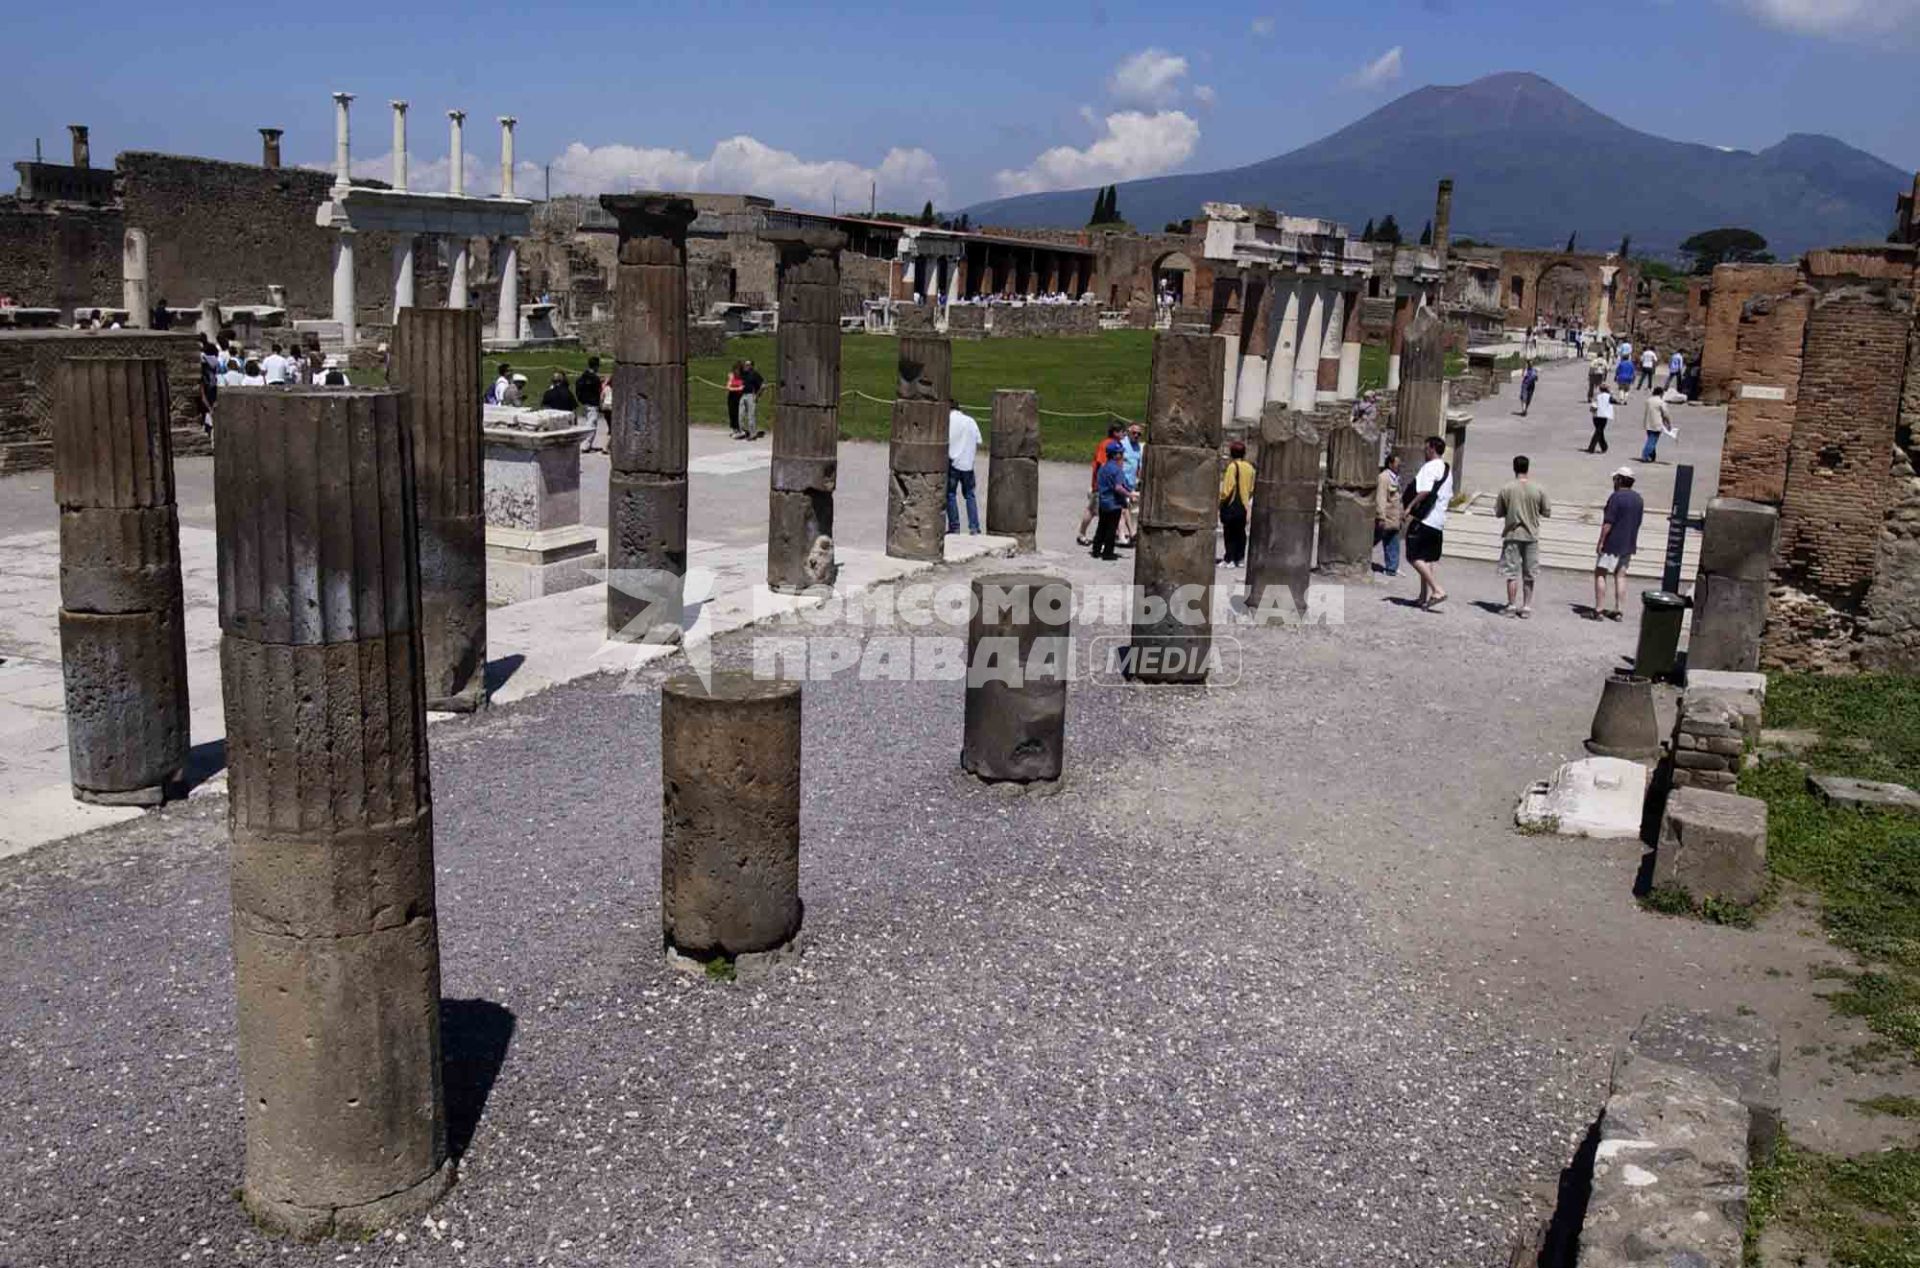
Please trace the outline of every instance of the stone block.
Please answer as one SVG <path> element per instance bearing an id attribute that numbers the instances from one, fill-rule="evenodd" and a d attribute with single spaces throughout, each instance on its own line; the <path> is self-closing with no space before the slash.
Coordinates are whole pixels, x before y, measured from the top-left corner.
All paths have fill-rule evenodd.
<path id="1" fill-rule="evenodd" d="M 1774 507 L 1740 498 L 1721 497 L 1710 500 L 1706 512 L 1699 567 L 1701 572 L 1744 580 L 1765 582 L 1770 573 L 1779 523 L 1779 512 Z"/>
<path id="2" fill-rule="evenodd" d="M 1767 678 L 1764 673 L 1752 672 L 1718 671 L 1690 665 L 1687 673 L 1686 684 L 1690 690 L 1694 688 L 1744 693 L 1753 696 L 1756 701 L 1764 703 L 1767 687 Z"/>
<path id="3" fill-rule="evenodd" d="M 1637 838 L 1641 830 L 1649 769 L 1641 763 L 1613 757 L 1592 757 L 1563 764 L 1550 780 L 1533 784 L 1522 798 L 1515 812 L 1516 823 L 1525 828 L 1549 829 L 1561 835 L 1613 839 Z"/>
<path id="4" fill-rule="evenodd" d="M 1742 904 L 1756 901 L 1766 889 L 1767 806 L 1758 799 L 1686 786 L 1669 796 L 1657 846 L 1652 882 L 1655 887 L 1675 886 L 1699 901 L 1713 897 Z"/>
<path id="5" fill-rule="evenodd" d="M 1697 585 L 1687 658 L 1689 678 L 1699 669 L 1752 673 L 1758 668 L 1762 633 L 1768 616 L 1768 582 L 1764 579 L 1746 579 L 1702 572 Z"/>
<path id="6" fill-rule="evenodd" d="M 1631 1082 L 1630 1066 L 1646 1059 L 1703 1073 L 1747 1108 L 1751 1116 L 1748 1141 L 1750 1159 L 1768 1157 L 1778 1136 L 1782 1118 L 1782 1102 L 1779 1082 L 1780 1048 L 1778 1036 L 1771 1026 L 1756 1016 L 1666 1007 L 1648 1013 L 1616 1056 L 1613 1071 L 1614 1087 Z"/>
<path id="7" fill-rule="evenodd" d="M 1908 814 L 1920 814 L 1920 794 L 1899 783 L 1865 780 L 1826 774 L 1809 774 L 1807 781 L 1810 790 L 1833 807 Z"/>

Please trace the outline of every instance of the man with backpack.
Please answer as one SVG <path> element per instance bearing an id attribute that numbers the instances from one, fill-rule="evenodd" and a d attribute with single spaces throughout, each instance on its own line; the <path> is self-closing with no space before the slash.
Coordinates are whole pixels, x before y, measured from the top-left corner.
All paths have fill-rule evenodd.
<path id="1" fill-rule="evenodd" d="M 1422 583 L 1416 605 L 1429 612 L 1444 603 L 1449 594 L 1437 579 L 1436 566 L 1442 555 L 1445 523 L 1454 488 L 1450 464 L 1444 462 L 1447 441 L 1441 436 L 1429 436 L 1424 444 L 1425 461 L 1404 494 L 1407 510 L 1405 536 L 1407 558 Z"/>

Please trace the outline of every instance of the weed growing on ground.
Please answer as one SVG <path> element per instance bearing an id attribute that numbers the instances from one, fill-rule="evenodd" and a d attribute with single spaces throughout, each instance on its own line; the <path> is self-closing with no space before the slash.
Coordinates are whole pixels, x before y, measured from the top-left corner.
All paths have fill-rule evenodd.
<path id="1" fill-rule="evenodd" d="M 1641 898 L 1641 904 L 1645 909 L 1662 914 L 1693 917 L 1710 923 L 1740 928 L 1752 928 L 1762 904 L 1744 905 L 1712 896 L 1697 901 L 1686 891 L 1678 886 L 1664 885 L 1655 888 Z"/>
<path id="2" fill-rule="evenodd" d="M 1874 1114 L 1906 1119 L 1920 1118 L 1920 1098 L 1902 1095 L 1882 1095 L 1852 1103 Z"/>
<path id="3" fill-rule="evenodd" d="M 707 978 L 712 981 L 731 982 L 736 980 L 736 966 L 733 958 L 723 955 L 718 955 L 705 962 L 704 971 Z"/>

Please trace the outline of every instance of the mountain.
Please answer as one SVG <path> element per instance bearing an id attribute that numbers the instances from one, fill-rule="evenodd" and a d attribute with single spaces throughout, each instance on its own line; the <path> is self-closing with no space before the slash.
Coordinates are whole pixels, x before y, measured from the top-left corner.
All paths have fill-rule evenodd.
<path id="1" fill-rule="evenodd" d="M 1695 231 L 1729 225 L 1753 227 L 1783 259 L 1817 245 L 1882 241 L 1892 227 L 1896 196 L 1909 187 L 1913 175 L 1830 137 L 1797 133 L 1758 154 L 1666 139 L 1628 128 L 1536 74 L 1503 72 L 1460 86 L 1428 86 L 1409 93 L 1318 142 L 1245 167 L 1132 181 L 1118 185 L 1121 214 L 1144 230 L 1196 215 L 1205 200 L 1261 204 L 1289 214 L 1320 216 L 1358 226 L 1391 212 L 1410 235 L 1431 217 L 1437 180 L 1455 178 L 1453 234 L 1509 246 L 1558 246 L 1576 231 L 1585 249 L 1610 250 L 1630 234 L 1638 252 L 1670 254 Z M 965 209 L 978 225 L 1083 226 L 1095 191 L 1089 189 L 1003 198 Z"/>

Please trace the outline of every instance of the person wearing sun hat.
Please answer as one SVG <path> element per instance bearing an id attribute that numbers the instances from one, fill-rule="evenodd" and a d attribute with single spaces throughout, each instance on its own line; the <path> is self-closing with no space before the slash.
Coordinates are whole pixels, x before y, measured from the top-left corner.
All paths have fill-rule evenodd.
<path id="1" fill-rule="evenodd" d="M 1644 514 L 1644 499 L 1634 488 L 1636 473 L 1631 466 L 1621 466 L 1612 475 L 1613 490 L 1603 509 L 1603 523 L 1596 549 L 1593 619 L 1621 620 L 1628 568 L 1637 547 L 1637 538 Z M 1614 604 L 1610 610 L 1604 605 L 1608 577 L 1613 578 Z"/>

